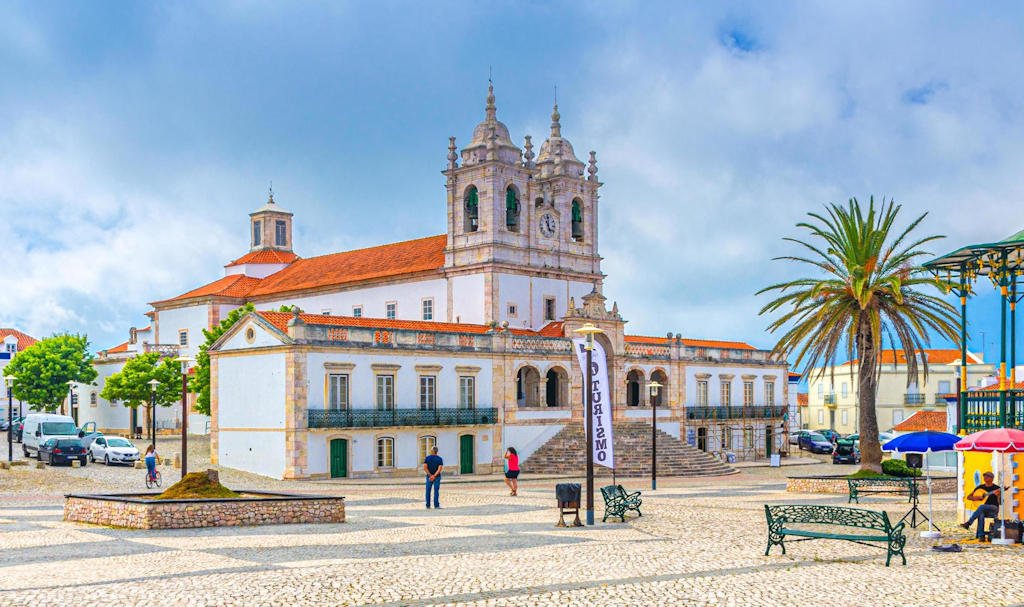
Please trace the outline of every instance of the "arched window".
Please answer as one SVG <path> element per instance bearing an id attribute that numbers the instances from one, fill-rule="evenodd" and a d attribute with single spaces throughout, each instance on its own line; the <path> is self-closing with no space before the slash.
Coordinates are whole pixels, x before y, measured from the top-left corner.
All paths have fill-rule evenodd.
<path id="1" fill-rule="evenodd" d="M 479 226 L 479 202 L 477 189 L 471 185 L 466 192 L 464 200 L 465 213 L 464 232 L 474 232 L 478 230 Z"/>
<path id="2" fill-rule="evenodd" d="M 394 468 L 394 439 L 387 437 L 377 439 L 377 464 L 378 468 Z"/>
<path id="3" fill-rule="evenodd" d="M 520 204 L 516 192 L 511 186 L 506 189 L 506 225 L 509 231 L 519 232 Z"/>
<path id="4" fill-rule="evenodd" d="M 419 438 L 419 462 L 423 462 L 427 456 L 431 453 L 431 451 L 437 444 L 437 440 L 436 436 L 423 436 Z"/>
<path id="5" fill-rule="evenodd" d="M 573 240 L 578 241 L 582 241 L 584 236 L 583 222 L 582 205 L 579 199 L 574 199 L 572 202 L 571 227 Z"/>

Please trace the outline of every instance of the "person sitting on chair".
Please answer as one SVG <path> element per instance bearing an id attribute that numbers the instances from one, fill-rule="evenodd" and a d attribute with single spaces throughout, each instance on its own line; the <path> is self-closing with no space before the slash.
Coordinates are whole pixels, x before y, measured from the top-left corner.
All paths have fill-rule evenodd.
<path id="1" fill-rule="evenodd" d="M 976 539 L 985 539 L 985 518 L 989 517 L 994 519 L 998 516 L 1000 503 L 1001 491 L 1000 487 L 994 483 L 994 474 L 986 471 L 983 475 L 983 484 L 978 486 L 966 496 L 967 500 L 975 502 L 983 502 L 977 506 L 969 520 L 961 525 L 964 529 L 969 529 L 971 524 L 977 519 L 978 523 L 976 534 Z M 980 496 L 979 491 L 983 492 Z"/>

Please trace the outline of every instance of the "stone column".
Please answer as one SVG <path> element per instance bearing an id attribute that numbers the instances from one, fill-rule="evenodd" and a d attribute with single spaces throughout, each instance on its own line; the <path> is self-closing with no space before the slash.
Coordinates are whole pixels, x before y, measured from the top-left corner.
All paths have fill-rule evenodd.
<path id="1" fill-rule="evenodd" d="M 219 455 L 218 451 L 219 445 L 219 434 L 218 379 L 218 358 L 211 355 L 210 360 L 210 461 L 211 465 L 218 465 Z"/>
<path id="2" fill-rule="evenodd" d="M 285 354 L 285 462 L 284 479 L 306 478 L 307 473 L 307 352 L 293 349 Z"/>

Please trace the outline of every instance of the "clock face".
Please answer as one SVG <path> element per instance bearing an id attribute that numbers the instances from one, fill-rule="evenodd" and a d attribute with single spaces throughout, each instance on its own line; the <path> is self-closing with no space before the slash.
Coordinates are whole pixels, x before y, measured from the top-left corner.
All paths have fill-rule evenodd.
<path id="1" fill-rule="evenodd" d="M 557 222 L 554 216 L 549 213 L 545 213 L 540 218 L 540 232 L 546 237 L 551 237 L 555 234 L 557 227 Z"/>

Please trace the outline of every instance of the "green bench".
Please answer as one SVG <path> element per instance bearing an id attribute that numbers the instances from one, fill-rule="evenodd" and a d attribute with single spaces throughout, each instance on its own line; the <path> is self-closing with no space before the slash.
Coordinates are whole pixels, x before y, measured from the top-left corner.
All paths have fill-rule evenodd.
<path id="1" fill-rule="evenodd" d="M 882 494 L 908 495 L 908 502 L 913 502 L 918 496 L 919 491 L 915 478 L 878 478 L 847 478 L 849 492 L 848 503 L 853 502 L 859 503 L 859 497 L 863 495 Z"/>
<path id="2" fill-rule="evenodd" d="M 627 493 L 622 485 L 610 485 L 601 488 L 601 493 L 605 503 L 605 513 L 602 522 L 605 522 L 609 516 L 614 517 L 619 517 L 623 523 L 625 520 L 625 514 L 630 510 L 635 511 L 641 517 L 640 507 L 642 503 L 641 492 Z"/>
<path id="3" fill-rule="evenodd" d="M 892 526 L 886 513 L 863 509 L 837 506 L 809 505 L 765 505 L 765 509 L 768 529 L 768 543 L 765 555 L 769 554 L 773 545 L 782 546 L 782 554 L 786 553 L 784 541 L 788 535 L 803 538 L 791 541 L 803 541 L 815 539 L 834 539 L 872 546 L 869 542 L 886 544 L 887 552 L 886 564 L 888 568 L 892 555 L 899 555 L 906 566 L 906 558 L 903 551 L 907 539 L 903 534 L 904 522 Z M 803 527 L 805 525 L 850 527 L 865 530 L 869 533 L 831 533 Z"/>

